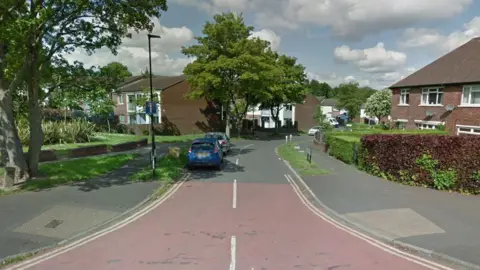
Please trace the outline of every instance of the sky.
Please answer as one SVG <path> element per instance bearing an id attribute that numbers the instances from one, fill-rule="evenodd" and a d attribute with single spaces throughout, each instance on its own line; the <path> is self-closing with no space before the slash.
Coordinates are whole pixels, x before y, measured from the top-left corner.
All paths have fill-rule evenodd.
<path id="1" fill-rule="evenodd" d="M 153 33 L 160 35 L 161 39 L 152 39 L 152 69 L 154 74 L 167 75 L 180 75 L 185 66 L 193 60 L 181 55 L 181 47 L 197 43 L 195 37 L 200 35 L 205 22 L 212 21 L 214 14 L 227 11 L 243 14 L 246 24 L 255 27 L 252 35 L 269 41 L 271 48 L 281 53 L 296 57 L 299 63 L 305 66 L 308 77 L 335 86 L 343 82 L 356 81 L 362 85 L 380 89 L 387 87 L 473 38 L 480 35 L 480 0 L 282 0 L 167 0 L 168 10 L 159 18 L 151 18 L 155 25 Z M 125 39 L 117 55 L 111 54 L 109 50 L 104 48 L 89 56 L 81 49 L 67 56 L 68 61 L 81 60 L 86 66 L 107 64 L 115 60 L 127 66 L 133 74 L 140 74 L 148 65 L 148 44 L 145 32 L 134 33 L 132 39 Z"/>

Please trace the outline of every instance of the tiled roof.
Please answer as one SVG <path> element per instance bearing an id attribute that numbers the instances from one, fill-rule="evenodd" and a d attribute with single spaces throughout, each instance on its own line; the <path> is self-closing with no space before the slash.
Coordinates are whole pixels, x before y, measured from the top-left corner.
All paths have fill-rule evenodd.
<path id="1" fill-rule="evenodd" d="M 461 46 L 443 56 L 407 77 L 394 84 L 389 88 L 408 87 L 417 86 L 440 85 L 466 83 L 473 83 L 480 82 L 480 38 L 473 38 L 473 39 Z"/>

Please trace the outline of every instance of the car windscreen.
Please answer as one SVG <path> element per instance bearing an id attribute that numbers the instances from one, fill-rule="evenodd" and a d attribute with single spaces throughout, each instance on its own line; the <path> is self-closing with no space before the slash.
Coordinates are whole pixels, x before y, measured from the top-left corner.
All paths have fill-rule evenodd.
<path id="1" fill-rule="evenodd" d="M 213 143 L 205 142 L 199 142 L 191 145 L 191 150 L 212 150 L 214 149 L 214 145 Z"/>
<path id="2" fill-rule="evenodd" d="M 223 135 L 219 134 L 207 134 L 206 133 L 205 138 L 216 138 L 218 140 L 224 140 Z"/>

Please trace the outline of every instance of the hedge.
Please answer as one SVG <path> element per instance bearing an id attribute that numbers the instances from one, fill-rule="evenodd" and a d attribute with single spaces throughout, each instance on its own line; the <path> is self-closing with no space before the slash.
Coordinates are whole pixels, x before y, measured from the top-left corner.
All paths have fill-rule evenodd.
<path id="1" fill-rule="evenodd" d="M 328 139 L 329 149 L 329 154 L 334 157 L 348 164 L 356 164 L 357 152 L 358 146 L 360 141 L 357 137 L 345 136 L 333 136 Z"/>
<path id="2" fill-rule="evenodd" d="M 358 167 L 372 174 L 396 181 L 442 189 L 452 190 L 476 194 L 480 193 L 480 137 L 442 136 L 414 135 L 388 135 L 377 134 L 361 137 L 361 161 Z"/>

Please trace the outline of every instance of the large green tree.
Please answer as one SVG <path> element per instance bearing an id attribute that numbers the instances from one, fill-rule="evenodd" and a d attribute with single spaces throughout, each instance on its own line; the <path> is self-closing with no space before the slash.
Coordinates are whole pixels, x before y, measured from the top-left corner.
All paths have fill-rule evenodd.
<path id="1" fill-rule="evenodd" d="M 309 85 L 308 84 L 311 93 L 316 96 L 319 97 L 331 98 L 336 96 L 335 88 L 332 88 L 328 83 L 324 82 L 320 83 L 320 82 L 314 79 L 310 80 Z"/>
<path id="2" fill-rule="evenodd" d="M 338 93 L 337 96 L 338 102 L 336 107 L 347 110 L 350 118 L 352 119 L 359 116 L 361 106 L 364 102 L 364 93 L 361 91 L 359 91 L 359 86 L 357 82 L 352 82 L 348 83 L 340 84 L 337 88 Z"/>
<path id="3" fill-rule="evenodd" d="M 261 107 L 265 109 L 269 109 L 275 122 L 275 128 L 278 128 L 279 112 L 288 105 L 300 103 L 304 100 L 309 90 L 308 88 L 305 71 L 305 67 L 297 63 L 297 59 L 294 57 L 290 57 L 286 55 L 275 55 L 275 62 L 277 70 L 275 73 L 276 79 L 271 85 L 265 88 L 266 99 L 261 102 Z"/>
<path id="4" fill-rule="evenodd" d="M 216 14 L 212 21 L 205 24 L 202 32 L 204 36 L 196 37 L 198 44 L 183 48 L 181 52 L 190 57 L 196 57 L 195 61 L 187 65 L 184 71 L 192 88 L 188 96 L 193 99 L 203 98 L 220 101 L 226 111 L 226 133 L 230 134 L 230 125 L 232 121 L 238 129 L 250 105 L 260 103 L 265 97 L 264 89 L 272 82 L 275 74 L 275 67 L 268 46 L 268 42 L 255 38 L 249 38 L 254 28 L 244 24 L 243 16 L 230 13 Z M 242 106 L 237 106 L 238 101 L 242 101 Z"/>
<path id="5" fill-rule="evenodd" d="M 32 0 L 23 2 L 17 9 L 19 15 L 14 18 L 14 24 L 9 24 L 14 41 L 18 39 L 24 42 L 9 50 L 16 52 L 23 50 L 23 56 L 18 58 L 17 71 L 12 80 L 12 84 L 18 79 L 25 79 L 28 98 L 28 117 L 30 129 L 30 142 L 27 160 L 28 168 L 19 162 L 15 165 L 23 172 L 27 171 L 33 176 L 38 170 L 38 159 L 43 140 L 41 124 L 42 119 L 40 101 L 43 94 L 41 81 L 46 69 L 54 63 L 53 59 L 57 58 L 78 48 L 82 48 L 91 54 L 100 47 L 106 47 L 115 53 L 123 38 L 131 37 L 131 31 L 151 30 L 153 26 L 151 18 L 160 16 L 161 11 L 167 9 L 165 0 L 112 1 L 65 0 Z M 18 140 L 14 144 L 17 149 L 20 145 Z M 14 84 L 7 88 L 17 90 Z M 13 122 L 8 124 L 14 126 Z"/>
<path id="6" fill-rule="evenodd" d="M 390 89 L 386 89 L 379 91 L 377 91 L 368 98 L 365 104 L 365 113 L 370 116 L 374 116 L 378 118 L 379 122 L 383 117 L 390 115 L 392 102 L 392 93 Z"/>

